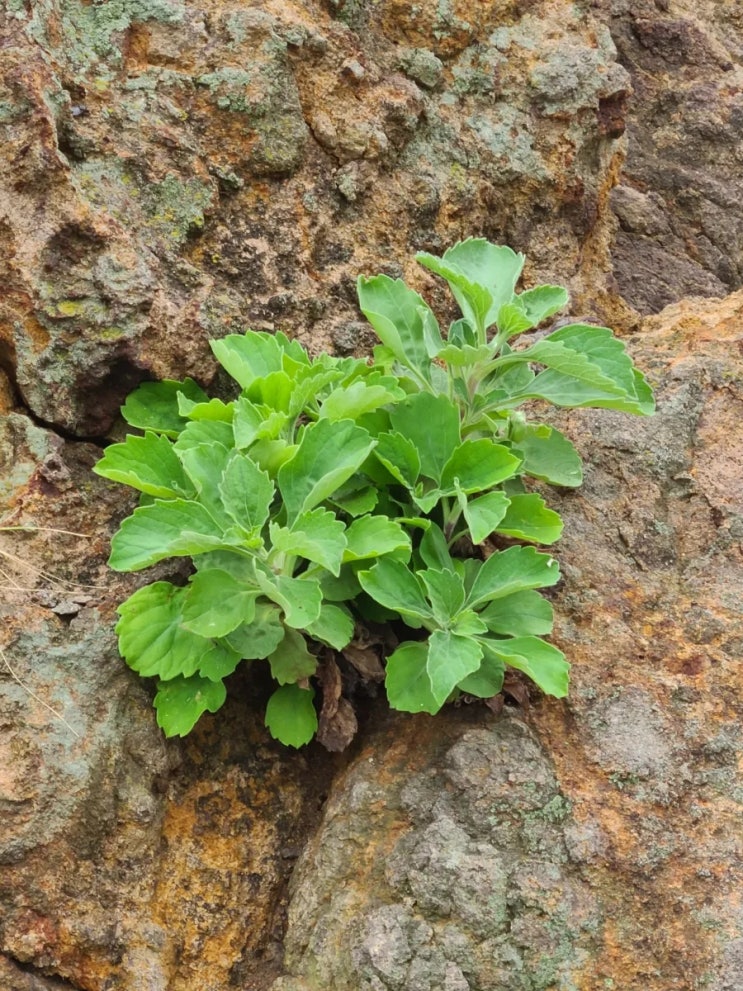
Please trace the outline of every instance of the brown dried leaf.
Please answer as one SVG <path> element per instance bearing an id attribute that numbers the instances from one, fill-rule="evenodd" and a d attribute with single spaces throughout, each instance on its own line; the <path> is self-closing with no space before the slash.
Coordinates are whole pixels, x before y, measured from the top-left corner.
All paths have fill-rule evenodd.
<path id="1" fill-rule="evenodd" d="M 356 734 L 358 725 L 354 711 L 347 699 L 341 697 L 338 701 L 336 710 L 333 716 L 326 720 L 321 716 L 316 739 L 328 750 L 332 752 L 338 752 L 346 749 Z"/>
<path id="2" fill-rule="evenodd" d="M 385 672 L 376 652 L 369 647 L 359 647 L 351 643 L 342 652 L 343 656 L 352 665 L 365 681 L 380 682 L 384 680 Z"/>

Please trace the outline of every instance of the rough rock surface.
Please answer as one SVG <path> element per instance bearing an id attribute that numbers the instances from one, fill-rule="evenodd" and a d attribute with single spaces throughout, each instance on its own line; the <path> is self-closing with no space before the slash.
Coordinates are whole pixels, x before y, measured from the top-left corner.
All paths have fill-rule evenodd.
<path id="1" fill-rule="evenodd" d="M 109 536 L 129 507 L 122 492 L 89 472 L 124 396 L 140 379 L 191 374 L 206 385 L 215 374 L 207 339 L 246 326 L 286 329 L 316 350 L 363 353 L 371 341 L 354 306 L 353 282 L 359 271 L 403 274 L 441 305 L 442 291 L 410 261 L 415 249 L 439 251 L 460 237 L 479 233 L 528 252 L 528 277 L 570 284 L 575 315 L 627 325 L 690 292 L 720 294 L 740 284 L 739 91 L 741 25 L 735 4 L 460 0 L 4 0 L 0 12 L 0 986 L 11 991 L 265 991 L 280 973 L 287 877 L 342 761 L 313 749 L 292 755 L 268 741 L 259 721 L 264 688 L 251 679 L 235 685 L 229 705 L 185 743 L 162 742 L 149 702 L 152 693 L 116 657 L 114 608 L 142 578 L 113 576 L 105 567 Z M 646 424 L 605 413 L 564 417 L 591 466 L 584 489 L 559 500 L 568 525 L 560 552 L 567 580 L 557 595 L 561 642 L 577 664 L 569 703 L 536 702 L 525 727 L 469 707 L 430 720 L 384 719 L 333 788 L 324 825 L 312 840 L 294 883 L 283 989 L 358 988 L 609 989 L 737 991 L 743 984 L 740 739 L 741 571 L 740 296 L 723 302 L 682 304 L 649 322 L 632 347 L 661 388 L 662 414 Z M 628 119 L 630 165 L 620 177 Z"/>
<path id="2" fill-rule="evenodd" d="M 619 187 L 612 191 L 611 203 L 619 224 L 611 254 L 617 286 L 624 299 L 642 314 L 653 313 L 687 295 L 721 296 L 743 285 L 743 176 L 740 151 L 743 138 L 743 9 L 740 4 L 698 0 L 593 0 L 591 7 L 609 25 L 622 64 L 630 74 L 634 94 L 628 119 L 628 156 Z"/>
<path id="3" fill-rule="evenodd" d="M 567 524 L 558 554 L 566 577 L 555 597 L 559 642 L 574 662 L 572 692 L 566 703 L 542 699 L 522 717 L 487 718 L 477 705 L 432 717 L 391 717 L 335 787 L 323 821 L 294 873 L 286 946 L 288 975 L 275 983 L 273 991 L 439 991 L 536 991 L 599 988 L 729 991 L 741 987 L 743 824 L 741 657 L 743 653 L 743 427 L 743 293 L 722 302 L 682 304 L 649 321 L 632 350 L 657 385 L 660 410 L 654 419 L 640 422 L 611 412 L 581 411 L 564 417 L 587 462 L 584 488 L 556 500 Z"/>
<path id="4" fill-rule="evenodd" d="M 482 233 L 528 253 L 531 278 L 560 273 L 587 303 L 607 264 L 608 194 L 620 161 L 628 81 L 606 27 L 567 0 L 460 4 L 295 0 L 247 4 L 233 0 L 117 0 L 111 4 L 75 0 L 7 1 L 0 16 L 0 132 L 4 164 L 0 186 L 0 360 L 33 415 L 79 437 L 104 435 L 126 393 L 140 378 L 192 375 L 205 383 L 215 372 L 206 339 L 246 325 L 289 330 L 313 346 L 349 351 L 369 345 L 356 321 L 354 282 L 358 272 L 410 268 L 414 250 L 441 250 L 461 237 Z M 418 284 L 434 285 L 419 272 Z"/>

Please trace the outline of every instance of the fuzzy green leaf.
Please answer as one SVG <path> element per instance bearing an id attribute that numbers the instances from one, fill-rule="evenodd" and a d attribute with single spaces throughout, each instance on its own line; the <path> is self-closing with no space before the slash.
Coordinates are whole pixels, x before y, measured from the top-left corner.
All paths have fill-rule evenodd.
<path id="1" fill-rule="evenodd" d="M 466 440 L 456 448 L 444 466 L 441 478 L 441 490 L 447 494 L 456 492 L 456 480 L 462 491 L 468 494 L 489 489 L 515 474 L 521 462 L 506 446 L 499 445 L 488 439 L 484 438 L 476 440 Z"/>
<path id="2" fill-rule="evenodd" d="M 551 586 L 557 583 L 560 577 L 559 566 L 553 558 L 530 547 L 515 546 L 492 554 L 482 565 L 478 572 L 467 600 L 470 607 L 523 590 Z"/>
<path id="3" fill-rule="evenodd" d="M 431 522 L 426 528 L 419 547 L 419 552 L 421 559 L 429 568 L 441 570 L 453 570 L 454 565 L 448 547 L 446 538 L 440 527 Z"/>
<path id="4" fill-rule="evenodd" d="M 425 301 L 413 290 L 400 280 L 393 280 L 383 274 L 371 278 L 359 277 L 357 287 L 360 308 L 375 330 L 382 343 L 392 351 L 399 362 L 405 366 L 417 370 L 427 378 L 430 364 L 427 343 L 436 322 Z M 424 326 L 424 313 L 428 317 Z"/>
<path id="5" fill-rule="evenodd" d="M 288 746 L 298 748 L 308 743 L 313 738 L 318 726 L 317 716 L 313 703 L 314 692 L 312 688 L 304 689 L 295 684 L 281 686 L 275 691 L 268 702 L 265 718 L 265 724 L 273 737 Z"/>
<path id="6" fill-rule="evenodd" d="M 517 295 L 515 302 L 530 322 L 530 326 L 537 326 L 544 320 L 553 315 L 566 306 L 569 300 L 569 295 L 563 287 L 548 285 L 541 285 Z"/>
<path id="7" fill-rule="evenodd" d="M 268 657 L 273 678 L 281 685 L 293 683 L 313 675 L 317 667 L 317 658 L 309 652 L 305 639 L 302 634 L 292 629 L 287 629 L 284 637 L 277 647 Z"/>
<path id="8" fill-rule="evenodd" d="M 153 497 L 168 498 L 188 497 L 193 494 L 193 486 L 185 474 L 171 443 L 166 436 L 147 431 L 144 437 L 129 434 L 124 442 L 107 446 L 103 456 L 93 468 L 94 472 L 101 476 L 130 486 Z"/>
<path id="9" fill-rule="evenodd" d="M 243 659 L 258 659 L 265 658 L 275 650 L 285 635 L 285 627 L 281 620 L 279 609 L 272 603 L 258 601 L 256 605 L 255 617 L 251 623 L 244 623 L 226 636 L 225 643 Z"/>
<path id="10" fill-rule="evenodd" d="M 346 534 L 347 547 L 343 557 L 344 562 L 355 561 L 379 557 L 399 551 L 410 551 L 411 545 L 410 537 L 400 524 L 383 515 L 359 517 L 350 525 Z"/>
<path id="11" fill-rule="evenodd" d="M 167 737 L 188 735 L 204 711 L 216 712 L 226 701 L 226 690 L 223 682 L 210 680 L 194 675 L 189 677 L 179 677 L 166 681 L 160 681 L 154 701 L 154 706 L 157 712 L 157 723 Z"/>
<path id="12" fill-rule="evenodd" d="M 322 404 L 320 416 L 334 422 L 345 419 L 357 420 L 361 416 L 389 403 L 396 402 L 404 398 L 405 394 L 400 387 L 393 388 L 381 385 L 368 385 L 362 380 L 358 380 L 343 388 L 336 388 L 328 396 Z"/>
<path id="13" fill-rule="evenodd" d="M 428 647 L 426 643 L 408 642 L 401 645 L 387 658 L 385 686 L 389 704 L 397 710 L 416 713 L 423 712 L 434 714 L 441 708 L 441 704 L 434 698 L 427 669 Z"/>
<path id="14" fill-rule="evenodd" d="M 582 485 L 583 475 L 581 459 L 571 442 L 560 431 L 546 425 L 526 425 L 522 435 L 513 445 L 514 451 L 522 456 L 524 460 L 521 471 L 531 476 L 555 485 L 567 487 L 576 487 Z"/>
<path id="15" fill-rule="evenodd" d="M 232 424 L 217 420 L 192 420 L 186 422 L 185 426 L 178 436 L 174 446 L 176 452 L 180 458 L 181 453 L 190 448 L 204 444 L 219 444 L 230 450 L 234 445 L 234 436 Z"/>
<path id="16" fill-rule="evenodd" d="M 414 574 L 403 563 L 387 558 L 382 558 L 372 569 L 358 572 L 358 579 L 363 589 L 377 602 L 401 615 L 418 619 L 432 619 L 432 612 L 425 598 L 419 582 Z"/>
<path id="17" fill-rule="evenodd" d="M 200 571 L 192 577 L 186 592 L 183 614 L 183 624 L 186 629 L 203 637 L 223 637 L 235 630 L 241 623 L 251 623 L 255 616 L 255 602 L 260 592 L 259 588 L 245 585 L 226 572 L 218 569 Z"/>
<path id="18" fill-rule="evenodd" d="M 477 641 L 468 636 L 462 636 L 447 630 L 436 630 L 430 635 L 427 663 L 427 669 L 430 680 L 432 695 L 439 705 L 443 704 L 460 681 L 479 668 L 483 657 L 483 652 Z"/>
<path id="19" fill-rule="evenodd" d="M 158 676 L 166 680 L 182 675 L 188 678 L 197 671 L 204 656 L 211 646 L 211 642 L 182 628 L 182 611 L 186 590 L 175 586 L 168 582 L 157 582 L 139 589 L 118 607 L 119 620 L 116 626 L 120 653 L 130 667 L 144 677 Z"/>
<path id="20" fill-rule="evenodd" d="M 558 698 L 566 697 L 568 691 L 569 673 L 570 666 L 561 651 L 537 637 L 524 636 L 505 640 L 488 639 L 487 648 L 495 655 L 499 657 L 508 665 L 522 671 L 546 693 Z"/>
<path id="21" fill-rule="evenodd" d="M 516 253 L 506 246 L 497 246 L 481 238 L 471 238 L 459 243 L 446 251 L 441 260 L 426 254 L 415 256 L 419 262 L 447 279 L 465 317 L 476 325 L 480 320 L 486 329 L 495 322 L 501 306 L 511 301 L 525 261 L 524 256 Z M 448 268 L 450 275 L 444 275 L 443 268 Z M 486 292 L 490 299 L 486 308 Z"/>
<path id="22" fill-rule="evenodd" d="M 256 568 L 256 578 L 265 596 L 280 606 L 284 612 L 284 621 L 288 626 L 298 629 L 304 629 L 319 618 L 322 599 L 322 593 L 318 582 L 313 579 L 296 578 L 266 573 Z"/>
<path id="23" fill-rule="evenodd" d="M 195 402 L 187 397 L 182 393 L 178 393 L 178 409 L 181 416 L 191 420 L 197 420 L 220 421 L 232 424 L 234 413 L 234 403 L 225 403 L 216 397 L 206 402 Z"/>
<path id="24" fill-rule="evenodd" d="M 327 499 L 358 470 L 375 445 L 368 432 L 349 420 L 332 423 L 327 420 L 321 420 L 306 427 L 296 452 L 278 471 L 278 484 L 291 522 L 301 513 L 308 511 Z"/>
<path id="25" fill-rule="evenodd" d="M 460 442 L 460 416 L 458 407 L 443 395 L 434 396 L 422 391 L 395 405 L 389 414 L 394 431 L 404 436 L 415 446 L 420 460 L 422 474 L 439 482 L 444 467 Z"/>
<path id="26" fill-rule="evenodd" d="M 204 507 L 196 502 L 179 499 L 169 501 L 157 500 L 152 504 L 135 509 L 132 515 L 125 519 L 112 540 L 109 564 L 115 571 L 138 571 L 171 556 L 191 556 L 219 547 L 223 539 L 223 531 Z"/>
<path id="27" fill-rule="evenodd" d="M 486 494 L 474 500 L 467 500 L 462 493 L 460 504 L 474 544 L 480 544 L 493 533 L 503 518 L 509 505 L 509 498 L 501 491 Z"/>
<path id="28" fill-rule="evenodd" d="M 517 301 L 502 304 L 498 312 L 497 321 L 497 326 L 500 334 L 507 339 L 524 332 L 534 326 L 534 324 L 519 305 Z"/>
<path id="29" fill-rule="evenodd" d="M 202 657 L 198 671 L 199 675 L 212 681 L 220 681 L 234 672 L 242 659 L 241 655 L 230 647 L 226 642 L 218 641 L 212 641 L 208 649 Z"/>
<path id="30" fill-rule="evenodd" d="M 480 698 L 492 698 L 502 690 L 505 671 L 505 664 L 503 660 L 485 651 L 481 665 L 478 669 L 459 682 L 457 687 L 462 691 Z"/>
<path id="31" fill-rule="evenodd" d="M 318 508 L 306 513 L 301 514 L 292 524 L 290 528 L 280 527 L 273 523 L 269 525 L 271 542 L 275 551 L 295 556 L 301 556 L 322 566 L 335 575 L 339 574 L 347 543 L 344 524 L 336 518 L 333 512 L 322 508 Z"/>
<path id="32" fill-rule="evenodd" d="M 224 445 L 217 443 L 200 443 L 178 451 L 178 456 L 197 494 L 198 500 L 209 512 L 214 519 L 225 529 L 231 527 L 233 521 L 226 513 L 220 496 L 218 486 L 231 452 Z"/>
<path id="33" fill-rule="evenodd" d="M 327 644 L 337 650 L 342 650 L 352 639 L 354 631 L 354 622 L 350 614 L 345 608 L 326 603 L 322 603 L 319 618 L 306 628 L 306 632 L 315 639 Z"/>
<path id="34" fill-rule="evenodd" d="M 276 337 L 267 333 L 250 331 L 242 335 L 229 335 L 219 340 L 210 341 L 211 348 L 218 361 L 243 389 L 248 389 L 255 380 L 282 369 L 282 350 Z"/>
<path id="35" fill-rule="evenodd" d="M 553 609 L 550 602 L 535 590 L 525 590 L 492 601 L 478 614 L 487 625 L 488 629 L 494 633 L 513 637 L 529 635 L 541 635 L 550 633 L 553 626 Z"/>
<path id="36" fill-rule="evenodd" d="M 515 494 L 510 497 L 510 504 L 503 518 L 496 528 L 498 533 L 519 539 L 547 545 L 559 540 L 563 529 L 563 523 L 558 513 L 548 508 L 543 500 L 538 494 Z"/>
<path id="37" fill-rule="evenodd" d="M 406 437 L 396 431 L 380 433 L 377 438 L 377 445 L 374 450 L 374 455 L 397 481 L 409 488 L 414 486 L 420 474 L 421 464 L 416 445 Z"/>
<path id="38" fill-rule="evenodd" d="M 227 464 L 219 486 L 219 492 L 225 509 L 234 522 L 248 533 L 258 533 L 269 517 L 269 508 L 275 492 L 274 485 L 267 473 L 261 470 L 250 457 L 235 450 Z"/>
<path id="39" fill-rule="evenodd" d="M 463 606 L 465 597 L 464 585 L 461 577 L 452 570 L 429 569 L 417 573 L 419 578 L 425 586 L 436 622 L 443 626 L 448 626 Z"/>
<path id="40" fill-rule="evenodd" d="M 145 382 L 129 395 L 121 409 L 122 416 L 130 425 L 143 430 L 152 430 L 172 438 L 177 437 L 188 421 L 180 415 L 178 407 L 178 393 L 195 402 L 207 402 L 209 397 L 191 378 L 181 381 L 167 379 L 159 382 Z"/>

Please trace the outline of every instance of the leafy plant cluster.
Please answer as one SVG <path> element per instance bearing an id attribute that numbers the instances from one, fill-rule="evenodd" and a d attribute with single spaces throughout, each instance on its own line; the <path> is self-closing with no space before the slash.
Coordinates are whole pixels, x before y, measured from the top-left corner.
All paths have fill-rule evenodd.
<path id="1" fill-rule="evenodd" d="M 429 304 L 403 282 L 382 275 L 358 280 L 359 305 L 381 340 L 372 360 L 310 355 L 286 335 L 250 332 L 211 342 L 213 353 L 241 390 L 232 402 L 208 397 L 193 380 L 145 383 L 129 396 L 121 412 L 130 425 L 144 432 L 108 447 L 95 471 L 141 491 L 140 504 L 112 538 L 111 568 L 136 572 L 172 557 L 192 557 L 194 571 L 185 587 L 161 580 L 140 588 L 118 608 L 120 653 L 137 673 L 159 679 L 154 705 L 166 735 L 187 734 L 204 711 L 216 712 L 226 699 L 225 680 L 241 662 L 266 659 L 277 686 L 267 705 L 266 723 L 273 736 L 294 747 L 310 741 L 318 726 L 313 684 L 320 655 L 347 650 L 364 622 L 397 621 L 409 634 L 387 658 L 385 685 L 390 705 L 403 711 L 433 713 L 462 693 L 487 699 L 500 693 L 506 668 L 521 670 L 544 691 L 559 698 L 567 693 L 569 667 L 562 652 L 541 638 L 552 630 L 552 606 L 538 591 L 559 581 L 556 559 L 533 545 L 550 545 L 560 537 L 562 521 L 529 486 L 530 479 L 574 488 L 583 480 L 580 458 L 568 439 L 550 425 L 528 422 L 520 408 L 531 399 L 567 407 L 602 407 L 643 415 L 653 412 L 653 394 L 610 329 L 577 323 L 514 347 L 518 335 L 537 327 L 568 304 L 566 290 L 548 285 L 516 293 L 525 257 L 479 238 L 452 246 L 441 258 L 420 253 L 416 260 L 446 281 L 462 313 L 444 335 Z M 490 539 L 487 557 L 476 549 Z"/>

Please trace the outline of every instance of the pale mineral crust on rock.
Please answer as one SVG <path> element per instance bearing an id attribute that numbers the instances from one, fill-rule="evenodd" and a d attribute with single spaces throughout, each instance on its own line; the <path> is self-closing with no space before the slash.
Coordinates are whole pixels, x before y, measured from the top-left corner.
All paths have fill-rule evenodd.
<path id="1" fill-rule="evenodd" d="M 0 532 L 0 988 L 10 991 L 338 991 L 364 989 L 738 991 L 743 985 L 741 702 L 743 518 L 742 299 L 676 301 L 691 294 L 722 295 L 741 284 L 739 131 L 743 24 L 736 5 L 682 0 L 573 4 L 563 0 L 321 0 L 5 0 L 0 24 L 0 520 L 68 531 Z M 566 520 L 556 640 L 575 662 L 572 694 L 566 704 L 536 699 L 524 725 L 469 706 L 428 720 L 370 714 L 358 751 L 342 759 L 315 750 L 291 754 L 269 741 L 260 721 L 264 687 L 247 671 L 225 709 L 185 742 L 165 742 L 155 724 L 150 689 L 118 659 L 114 607 L 145 579 L 185 579 L 186 571 L 166 563 L 146 575 L 115 575 L 105 566 L 110 536 L 134 504 L 124 490 L 90 473 L 105 437 L 120 434 L 119 404 L 141 379 L 191 375 L 206 386 L 216 373 L 207 338 L 245 329 L 284 329 L 316 351 L 365 354 L 373 341 L 354 304 L 358 273 L 402 275 L 447 316 L 443 289 L 411 261 L 415 250 L 437 251 L 470 234 L 508 243 L 529 256 L 526 280 L 569 284 L 574 316 L 636 330 L 639 315 L 676 303 L 643 324 L 630 349 L 659 391 L 660 413 L 650 421 L 585 410 L 558 417 L 587 459 L 586 485 L 576 493 L 549 495 Z M 309 839 L 292 886 L 283 965 L 287 877 Z"/>

